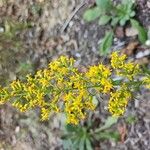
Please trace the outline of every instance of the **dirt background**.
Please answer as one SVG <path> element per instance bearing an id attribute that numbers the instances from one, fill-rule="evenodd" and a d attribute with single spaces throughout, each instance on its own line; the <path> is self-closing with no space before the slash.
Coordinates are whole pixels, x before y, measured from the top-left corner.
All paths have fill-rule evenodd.
<path id="1" fill-rule="evenodd" d="M 0 0 L 0 82 L 2 86 L 17 78 L 23 79 L 27 73 L 33 73 L 40 68 L 43 68 L 47 66 L 48 62 L 62 55 L 66 55 L 74 57 L 77 61 L 76 65 L 84 67 L 95 64 L 101 61 L 108 62 L 106 58 L 101 57 L 98 48 L 101 39 L 104 35 L 106 30 L 109 30 L 109 26 L 104 26 L 106 27 L 99 26 L 97 22 L 88 23 L 83 20 L 82 15 L 86 8 L 91 7 L 94 3 L 86 1 L 87 4 L 82 7 L 71 20 L 63 33 L 62 28 L 72 12 L 80 5 L 82 4 L 82 0 L 63 0 L 65 1 L 57 0 L 6 0 Z M 53 150 L 55 149 L 62 150 L 62 142 L 59 135 L 59 131 L 62 126 L 60 122 L 62 118 L 59 116 L 52 116 L 49 121 L 44 123 L 39 121 L 39 114 L 37 110 L 28 112 L 24 114 L 22 114 L 15 110 L 8 104 L 0 107 L 0 150 Z M 131 101 L 125 116 L 121 118 L 114 128 L 118 131 L 118 128 L 123 129 L 125 133 L 124 142 L 102 141 L 98 141 L 94 149 L 97 150 L 150 150 L 150 92 L 143 89 L 141 89 L 141 93 L 138 93 L 138 99 Z M 150 27 L 150 0 L 137 0 L 137 12 L 136 17 L 146 28 Z M 119 27 L 118 31 L 116 31 L 116 35 L 112 49 L 112 51 L 116 49 L 126 49 L 126 47 L 136 41 L 136 36 L 127 37 L 123 29 Z M 143 52 L 150 49 L 140 45 L 134 49 L 133 49 L 129 56 L 130 58 L 145 64 L 149 66 L 149 56 L 142 56 L 141 59 L 136 59 L 139 52 Z M 95 118 L 98 118 L 100 123 L 103 123 L 106 118 L 109 114 L 105 109 L 107 102 L 103 101 L 95 113 Z M 131 124 L 127 124 L 125 121 L 125 117 L 129 115 L 135 116 L 137 121 Z M 7 27 L 10 34 L 4 35 L 4 32 Z M 15 31 L 12 30 L 16 27 Z"/>

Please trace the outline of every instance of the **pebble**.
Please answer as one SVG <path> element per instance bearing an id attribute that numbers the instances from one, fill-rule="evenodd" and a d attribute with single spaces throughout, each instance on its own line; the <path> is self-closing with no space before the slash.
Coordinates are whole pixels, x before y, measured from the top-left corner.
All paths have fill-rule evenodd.
<path id="1" fill-rule="evenodd" d="M 0 27 L 0 33 L 3 33 L 4 32 L 4 28 L 2 27 Z"/>
<path id="2" fill-rule="evenodd" d="M 81 57 L 81 54 L 80 53 L 76 53 L 75 55 L 77 58 Z"/>
<path id="3" fill-rule="evenodd" d="M 72 21 L 70 21 L 69 25 L 70 29 L 73 25 L 75 23 Z"/>
<path id="4" fill-rule="evenodd" d="M 150 8 L 150 1 L 147 2 L 147 7 Z"/>
<path id="5" fill-rule="evenodd" d="M 137 53 L 136 57 L 137 59 L 150 55 L 150 50 L 148 50 L 150 49 L 146 50 L 143 52 L 139 51 L 141 52 Z"/>
<path id="6" fill-rule="evenodd" d="M 15 133 L 19 133 L 20 129 L 20 127 L 18 125 L 15 129 Z"/>
<path id="7" fill-rule="evenodd" d="M 145 43 L 146 46 L 150 46 L 150 40 L 147 40 Z"/>
<path id="8" fill-rule="evenodd" d="M 130 27 L 131 28 L 127 28 L 125 31 L 125 33 L 127 37 L 130 37 L 138 35 L 138 31 L 134 28 Z"/>
<path id="9" fill-rule="evenodd" d="M 114 42 L 118 41 L 118 38 L 114 38 Z"/>

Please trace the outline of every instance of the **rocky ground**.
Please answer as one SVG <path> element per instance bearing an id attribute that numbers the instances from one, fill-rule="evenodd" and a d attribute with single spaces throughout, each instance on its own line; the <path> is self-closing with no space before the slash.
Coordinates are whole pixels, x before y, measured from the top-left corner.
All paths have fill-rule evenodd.
<path id="1" fill-rule="evenodd" d="M 77 65 L 84 67 L 95 64 L 101 61 L 105 61 L 106 64 L 108 60 L 102 58 L 98 49 L 98 44 L 104 35 L 106 30 L 110 30 L 108 26 L 102 27 L 97 24 L 97 22 L 88 23 L 83 20 L 82 16 L 85 9 L 93 5 L 92 1 L 83 6 L 75 15 L 64 30 L 63 29 L 65 22 L 69 18 L 71 14 L 82 2 L 82 0 L 63 1 L 59 0 L 15 0 L 17 1 L 9 0 L 0 0 L 0 83 L 4 85 L 17 78 L 23 79 L 27 73 L 33 73 L 40 68 L 46 67 L 47 63 L 61 55 L 66 55 L 74 57 L 77 61 Z M 38 111 L 32 111 L 22 114 L 13 109 L 9 104 L 0 107 L 0 150 L 45 150 L 62 149 L 62 142 L 59 135 L 60 123 L 60 116 L 52 116 L 49 122 L 40 123 Z M 132 101 L 129 105 L 126 115 L 133 115 L 137 120 L 131 124 L 127 124 L 124 117 L 121 118 L 115 127 L 117 131 L 118 129 L 123 130 L 125 134 L 123 142 L 99 141 L 97 146 L 95 146 L 95 150 L 150 150 L 150 117 L 149 113 L 150 109 L 150 92 L 142 88 L 137 100 Z M 114 44 L 111 50 L 121 49 L 130 55 L 129 57 L 143 64 L 149 65 L 149 55 L 143 56 L 138 59 L 139 54 L 144 53 L 144 51 L 150 51 L 149 48 L 140 45 L 134 46 L 137 41 L 135 37 L 133 36 L 128 37 L 122 28 L 118 27 L 116 31 L 116 36 L 114 40 Z M 146 28 L 150 27 L 150 0 L 137 0 L 137 12 L 136 17 Z M 105 105 L 104 101 L 99 107 L 98 115 L 102 123 L 108 115 L 108 112 L 104 109 Z M 5 35 L 6 28 L 8 32 Z"/>

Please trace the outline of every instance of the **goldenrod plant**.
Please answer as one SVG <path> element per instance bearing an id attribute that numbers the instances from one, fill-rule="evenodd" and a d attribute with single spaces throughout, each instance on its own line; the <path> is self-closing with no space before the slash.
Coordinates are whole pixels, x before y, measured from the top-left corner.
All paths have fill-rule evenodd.
<path id="1" fill-rule="evenodd" d="M 136 89 L 143 85 L 150 89 L 150 75 L 146 74 L 142 72 L 138 64 L 131 62 L 126 61 L 126 55 L 119 55 L 118 52 L 113 52 L 111 56 L 111 65 L 109 66 L 103 65 L 102 63 L 93 66 L 89 66 L 86 72 L 81 72 L 75 65 L 75 61 L 73 58 L 69 58 L 65 56 L 62 56 L 56 60 L 50 62 L 47 69 L 37 71 L 36 75 L 28 75 L 25 81 L 16 80 L 9 84 L 8 86 L 0 88 L 0 104 L 4 104 L 8 102 L 18 109 L 22 112 L 24 112 L 31 109 L 38 108 L 41 110 L 41 120 L 48 120 L 50 115 L 52 112 L 59 113 L 65 113 L 67 118 L 67 123 L 78 124 L 80 120 L 86 119 L 89 111 L 93 111 L 97 108 L 93 101 L 93 97 L 97 95 L 103 94 L 107 94 L 110 98 L 108 104 L 108 111 L 114 116 L 119 116 L 123 115 L 125 111 L 128 104 L 129 100 L 134 98 L 134 93 Z M 121 79 L 117 80 L 113 77 L 121 77 Z M 139 79 L 139 77 L 143 76 L 143 79 Z"/>

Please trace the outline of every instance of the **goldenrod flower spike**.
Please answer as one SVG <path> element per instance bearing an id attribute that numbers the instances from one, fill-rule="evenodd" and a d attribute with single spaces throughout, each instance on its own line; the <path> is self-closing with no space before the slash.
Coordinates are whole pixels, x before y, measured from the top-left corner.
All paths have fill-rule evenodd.
<path id="1" fill-rule="evenodd" d="M 93 96 L 100 94 L 106 94 L 110 96 L 110 99 L 108 105 L 108 109 L 111 114 L 117 116 L 123 115 L 126 109 L 129 99 L 131 99 L 133 93 L 137 85 L 140 81 L 136 79 L 138 75 L 141 71 L 138 65 L 136 65 L 132 62 L 126 62 L 126 55 L 119 56 L 118 52 L 114 52 L 111 56 L 111 68 L 101 64 L 90 66 L 86 72 L 80 72 L 74 65 L 75 61 L 73 58 L 69 58 L 65 56 L 62 56 L 56 60 L 49 63 L 48 68 L 43 70 L 39 70 L 34 76 L 28 74 L 25 82 L 18 80 L 14 81 L 4 88 L 0 87 L 0 104 L 4 104 L 9 101 L 13 106 L 17 108 L 22 112 L 24 112 L 30 109 L 39 108 L 41 111 L 41 120 L 48 120 L 51 112 L 60 113 L 58 112 L 65 113 L 67 117 L 67 123 L 78 124 L 80 120 L 85 119 L 89 110 L 93 112 L 96 107 L 93 101 Z M 124 78 L 126 82 L 122 83 L 116 84 L 112 77 L 112 73 L 116 73 L 116 75 Z M 145 77 L 141 83 L 145 86 L 150 87 L 150 77 Z"/>
<path id="2" fill-rule="evenodd" d="M 120 87 L 121 88 L 115 91 L 110 93 L 110 99 L 108 104 L 108 108 L 109 112 L 111 112 L 113 116 L 119 116 L 123 115 L 127 106 L 129 99 L 131 99 L 132 95 L 131 90 L 130 92 L 127 86 L 127 85 L 124 84 Z"/>

